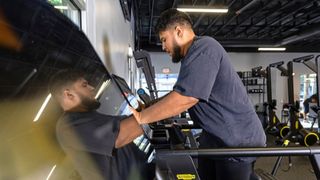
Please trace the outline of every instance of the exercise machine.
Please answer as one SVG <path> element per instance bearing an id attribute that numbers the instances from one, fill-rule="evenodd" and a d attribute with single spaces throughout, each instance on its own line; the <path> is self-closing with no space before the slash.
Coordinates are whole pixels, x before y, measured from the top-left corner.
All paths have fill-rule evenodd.
<path id="1" fill-rule="evenodd" d="M 282 60 L 281 62 L 273 63 L 269 65 L 266 69 L 267 83 L 267 96 L 268 104 L 269 120 L 269 124 L 267 128 L 266 127 L 266 132 L 277 136 L 281 138 L 283 138 L 287 135 L 289 131 L 289 127 L 286 122 L 280 122 L 279 118 L 277 116 L 275 111 L 276 107 L 276 100 L 273 100 L 272 97 L 272 81 L 271 68 L 276 68 L 281 71 L 281 75 L 284 76 L 288 76 L 288 73 L 286 69 L 282 66 L 284 63 Z"/>

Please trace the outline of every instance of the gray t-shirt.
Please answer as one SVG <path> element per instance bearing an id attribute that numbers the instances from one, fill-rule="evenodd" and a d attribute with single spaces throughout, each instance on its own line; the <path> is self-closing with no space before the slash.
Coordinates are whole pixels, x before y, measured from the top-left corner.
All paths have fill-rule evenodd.
<path id="1" fill-rule="evenodd" d="M 118 149 L 113 148 L 119 131 L 121 118 L 122 120 L 126 116 L 110 116 L 99 113 L 95 111 L 90 111 L 92 112 L 67 113 L 61 118 L 59 120 L 56 127 L 56 133 L 59 143 L 71 161 L 83 180 L 90 179 L 90 180 L 111 179 L 117 180 L 132 179 L 143 179 L 144 168 L 146 160 L 145 155 L 132 143 Z"/>
<path id="2" fill-rule="evenodd" d="M 181 66 L 178 78 L 173 90 L 183 95 L 198 98 L 199 102 L 188 110 L 192 119 L 202 127 L 205 132 L 203 134 L 205 140 L 201 142 L 203 147 L 258 147 L 265 146 L 266 139 L 264 131 L 260 121 L 255 112 L 252 104 L 247 94 L 246 90 L 239 77 L 233 68 L 227 54 L 221 45 L 217 41 L 210 37 L 198 37 L 196 36 L 186 55 L 181 62 Z"/>

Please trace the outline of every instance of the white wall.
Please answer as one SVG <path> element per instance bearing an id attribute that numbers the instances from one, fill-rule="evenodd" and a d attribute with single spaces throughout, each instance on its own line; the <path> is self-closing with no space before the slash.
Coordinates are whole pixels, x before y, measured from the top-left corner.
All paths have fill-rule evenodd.
<path id="1" fill-rule="evenodd" d="M 128 49 L 129 45 L 134 48 L 133 37 L 133 32 L 131 29 L 131 23 L 124 18 L 120 4 L 120 2 L 116 0 L 91 0 L 87 1 L 86 8 L 86 33 L 90 41 L 93 45 L 97 52 L 100 58 L 110 73 L 113 73 L 118 75 L 129 81 Z M 130 21 L 135 21 L 132 17 Z"/>

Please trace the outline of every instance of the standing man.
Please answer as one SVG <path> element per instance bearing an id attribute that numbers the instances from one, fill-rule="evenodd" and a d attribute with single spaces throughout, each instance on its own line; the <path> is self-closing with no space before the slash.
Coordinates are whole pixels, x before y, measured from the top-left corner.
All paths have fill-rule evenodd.
<path id="1" fill-rule="evenodd" d="M 56 133 L 59 143 L 69 159 L 71 160 L 75 168 L 83 180 L 105 180 L 109 179 L 116 180 L 141 179 L 145 178 L 141 171 L 143 169 L 142 164 L 146 164 L 146 159 L 144 159 L 144 155 L 132 142 L 136 137 L 140 136 L 143 132 L 140 126 L 133 117 L 129 117 L 125 120 L 125 116 L 112 116 L 101 114 L 95 110 L 101 105 L 95 98 L 96 91 L 87 81 L 83 72 L 75 70 L 62 70 L 55 74 L 51 79 L 49 89 L 53 97 L 59 104 L 65 112 L 62 118 L 59 119 L 56 128 Z"/>
<path id="2" fill-rule="evenodd" d="M 181 67 L 177 81 L 173 88 L 173 91 L 157 103 L 146 109 L 140 112 L 132 110 L 137 121 L 141 124 L 151 123 L 177 115 L 187 109 L 192 119 L 198 123 L 203 129 L 200 139 L 200 148 L 244 147 L 261 147 L 265 146 L 266 138 L 260 121 L 256 114 L 245 89 L 240 79 L 231 64 L 228 55 L 221 45 L 214 38 L 196 36 L 193 30 L 190 17 L 186 14 L 175 9 L 169 9 L 161 14 L 156 26 L 156 31 L 159 35 L 162 44 L 162 48 L 171 56 L 174 63 L 181 62 Z M 235 158 L 231 157 L 222 159 L 199 159 L 199 172 L 201 179 L 236 180 L 248 180 L 253 178 L 253 163 L 256 159 L 251 157 L 243 158 Z"/>

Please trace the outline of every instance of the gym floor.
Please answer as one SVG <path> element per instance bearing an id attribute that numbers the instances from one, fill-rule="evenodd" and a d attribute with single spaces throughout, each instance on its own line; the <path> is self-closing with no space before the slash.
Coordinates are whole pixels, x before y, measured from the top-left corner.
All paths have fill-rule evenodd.
<path id="1" fill-rule="evenodd" d="M 308 157 L 306 156 L 292 156 L 291 158 L 292 162 L 292 166 L 290 169 L 289 166 L 288 157 L 283 157 L 279 168 L 276 174 L 276 178 L 274 179 L 283 180 L 316 180 L 316 177 L 314 173 L 310 162 Z M 264 176 L 262 177 L 268 176 L 269 173 L 270 175 L 277 158 L 278 157 L 259 157 L 255 165 L 255 172 L 259 172 L 263 171 Z M 268 136 L 268 147 L 276 147 L 275 142 L 275 138 L 272 136 Z"/>

